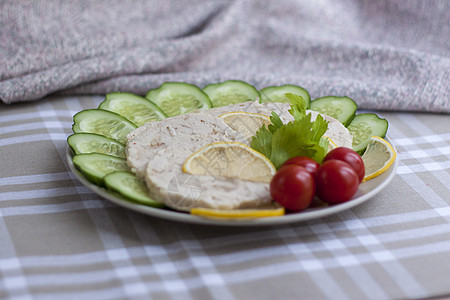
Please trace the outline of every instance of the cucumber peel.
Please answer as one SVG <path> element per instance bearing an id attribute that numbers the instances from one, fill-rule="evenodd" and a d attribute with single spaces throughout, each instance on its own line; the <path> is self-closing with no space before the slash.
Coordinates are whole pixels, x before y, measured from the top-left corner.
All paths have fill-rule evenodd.
<path id="1" fill-rule="evenodd" d="M 149 197 L 149 192 L 144 182 L 138 178 L 132 173 L 124 171 L 119 171 L 108 174 L 104 178 L 105 186 L 110 190 L 121 195 L 121 196 L 130 201 L 149 206 L 158 207 L 164 207 L 164 204 Z"/>
<path id="2" fill-rule="evenodd" d="M 299 86 L 287 84 L 286 85 L 276 86 L 272 86 L 266 87 L 260 90 L 261 98 L 261 103 L 271 102 L 275 102 L 290 103 L 290 99 L 284 95 L 287 93 L 295 94 L 302 97 L 306 104 L 306 108 L 310 108 L 310 101 L 311 103 L 309 92 L 305 89 Z"/>
<path id="3" fill-rule="evenodd" d="M 99 153 L 106 154 L 122 158 L 126 158 L 125 147 L 124 145 L 116 141 L 106 137 L 97 134 L 87 133 L 76 133 L 68 137 L 67 141 L 69 145 L 75 154 Z"/>
<path id="4" fill-rule="evenodd" d="M 363 154 L 372 136 L 378 136 L 384 138 L 386 135 L 388 128 L 388 120 L 379 117 L 373 113 L 364 113 L 356 115 L 348 127 L 348 131 L 349 130 L 353 137 L 352 149 L 360 154 Z"/>
<path id="5" fill-rule="evenodd" d="M 107 174 L 118 171 L 129 171 L 126 159 L 108 155 L 104 154 L 94 153 L 88 154 L 78 154 L 73 157 L 73 162 L 75 166 L 87 179 L 95 184 L 100 186 L 104 186 L 104 178 Z"/>
<path id="6" fill-rule="evenodd" d="M 180 82 L 165 82 L 158 88 L 150 90 L 146 95 L 146 98 L 150 100 L 163 110 L 163 112 L 170 117 L 198 110 L 212 108 L 212 104 L 207 94 L 203 92 L 203 90 L 196 86 L 191 84 Z"/>
<path id="7" fill-rule="evenodd" d="M 249 84 L 243 81 L 237 80 L 230 80 L 222 82 L 208 85 L 203 88 L 203 90 L 209 97 L 212 103 L 213 107 L 219 107 L 228 105 L 232 104 L 236 104 L 248 101 L 260 101 L 260 94 L 256 88 Z"/>
<path id="8" fill-rule="evenodd" d="M 129 120 L 137 126 L 141 126 L 147 122 L 164 120 L 167 116 L 159 107 L 148 99 L 134 94 L 128 93 L 119 92 L 115 93 L 111 93 L 107 94 L 104 101 L 97 108 L 114 112 Z"/>
<path id="9" fill-rule="evenodd" d="M 73 118 L 74 122 L 72 129 L 74 133 L 92 133 L 101 135 L 110 138 L 119 142 L 119 143 L 126 144 L 126 136 L 133 130 L 137 128 L 137 126 L 118 114 L 109 111 L 98 109 L 87 109 L 75 114 Z"/>
<path id="10" fill-rule="evenodd" d="M 355 115 L 357 109 L 357 105 L 354 100 L 348 97 L 327 96 L 319 98 L 312 100 L 310 109 L 318 112 L 332 117 L 340 121 L 343 125 L 347 127 L 353 119 Z"/>

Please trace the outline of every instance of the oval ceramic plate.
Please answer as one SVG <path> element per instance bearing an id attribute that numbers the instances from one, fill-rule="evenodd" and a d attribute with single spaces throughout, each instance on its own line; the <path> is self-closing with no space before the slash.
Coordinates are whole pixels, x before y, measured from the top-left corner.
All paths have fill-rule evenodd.
<path id="1" fill-rule="evenodd" d="M 340 204 L 329 206 L 310 208 L 299 213 L 289 213 L 283 216 L 247 219 L 233 219 L 209 218 L 197 216 L 171 210 L 151 207 L 138 204 L 125 200 L 103 188 L 96 185 L 88 181 L 75 167 L 72 161 L 73 154 L 69 146 L 66 153 L 69 166 L 71 170 L 82 183 L 91 190 L 100 196 L 120 206 L 151 216 L 173 221 L 199 224 L 229 226 L 259 226 L 278 225 L 306 221 L 331 215 L 349 209 L 362 203 L 370 199 L 382 190 L 392 180 L 395 175 L 398 162 L 397 156 L 391 167 L 381 175 L 360 185 L 356 194 L 350 201 Z M 392 144 L 389 138 L 385 139 Z"/>

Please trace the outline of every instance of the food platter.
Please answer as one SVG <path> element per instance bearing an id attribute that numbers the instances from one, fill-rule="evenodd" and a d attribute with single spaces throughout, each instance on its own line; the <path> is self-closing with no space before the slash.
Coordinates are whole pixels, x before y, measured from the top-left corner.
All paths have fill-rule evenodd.
<path id="1" fill-rule="evenodd" d="M 150 216 L 172 221 L 196 224 L 227 226 L 265 226 L 280 225 L 301 222 L 320 218 L 341 212 L 349 209 L 365 202 L 372 198 L 384 189 L 390 181 L 394 178 L 398 164 L 398 157 L 387 171 L 375 178 L 360 184 L 357 192 L 352 199 L 344 203 L 330 206 L 321 206 L 310 208 L 299 213 L 288 213 L 282 216 L 247 219 L 238 219 L 208 218 L 189 214 L 168 209 L 156 208 L 135 203 L 128 201 L 117 195 L 107 190 L 88 181 L 75 167 L 72 160 L 73 156 L 72 150 L 68 147 L 66 153 L 67 160 L 70 169 L 81 183 L 98 195 L 122 207 Z M 386 136 L 386 140 L 392 145 L 391 140 Z"/>

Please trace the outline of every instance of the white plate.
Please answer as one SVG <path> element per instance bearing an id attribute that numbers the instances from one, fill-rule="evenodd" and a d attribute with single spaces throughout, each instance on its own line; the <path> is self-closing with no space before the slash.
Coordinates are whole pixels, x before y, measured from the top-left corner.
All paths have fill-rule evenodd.
<path id="1" fill-rule="evenodd" d="M 103 188 L 89 182 L 75 167 L 72 161 L 72 152 L 68 146 L 66 154 L 68 163 L 71 170 L 80 181 L 88 188 L 102 197 L 109 200 L 118 205 L 147 215 L 173 221 L 183 222 L 197 224 L 217 225 L 226 226 L 259 226 L 278 225 L 306 221 L 331 215 L 354 207 L 368 200 L 381 191 L 392 180 L 395 175 L 398 162 L 397 156 L 391 167 L 381 175 L 360 185 L 357 192 L 351 200 L 341 204 L 323 207 L 311 208 L 298 213 L 291 213 L 281 216 L 250 219 L 216 219 L 197 216 L 171 210 L 151 207 L 133 203 L 122 199 L 116 195 Z M 387 141 L 392 144 L 389 138 L 385 137 Z"/>

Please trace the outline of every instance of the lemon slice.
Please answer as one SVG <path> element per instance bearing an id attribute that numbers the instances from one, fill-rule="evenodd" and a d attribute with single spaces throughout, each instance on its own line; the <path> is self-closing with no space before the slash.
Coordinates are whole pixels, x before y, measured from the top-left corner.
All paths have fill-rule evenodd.
<path id="1" fill-rule="evenodd" d="M 268 126 L 271 122 L 269 117 L 265 115 L 257 113 L 252 113 L 240 111 L 233 112 L 225 113 L 218 116 L 229 126 L 234 130 L 240 133 L 250 142 L 252 138 L 260 128 L 264 125 Z"/>
<path id="2" fill-rule="evenodd" d="M 196 215 L 204 217 L 217 218 L 254 218 L 269 217 L 280 216 L 284 215 L 285 211 L 284 207 L 275 207 L 273 208 L 247 209 L 227 210 L 223 210 L 204 208 L 193 208 L 189 211 L 192 215 Z"/>
<path id="3" fill-rule="evenodd" d="M 365 177 L 363 178 L 363 182 L 367 181 L 376 177 L 380 175 L 386 171 L 393 163 L 396 157 L 396 153 L 394 149 L 387 141 L 380 137 L 376 136 L 372 136 L 364 154 L 362 155 L 362 159 L 364 163 L 365 169 Z"/>
<path id="4" fill-rule="evenodd" d="M 243 144 L 238 142 L 217 142 L 206 145 L 189 157 L 184 163 L 182 168 L 183 172 L 199 175 L 221 176 L 259 182 L 270 182 L 273 176 L 276 172 L 276 169 L 269 159 L 262 154 Z"/>
<path id="5" fill-rule="evenodd" d="M 327 153 L 334 149 L 338 147 L 336 143 L 330 138 L 327 136 L 322 136 L 327 139 L 328 139 L 329 142 L 328 145 Z"/>

